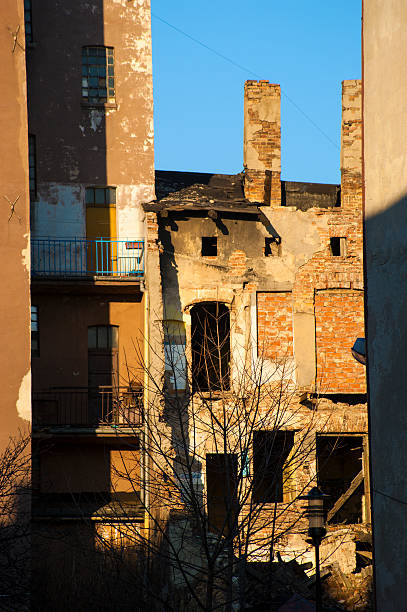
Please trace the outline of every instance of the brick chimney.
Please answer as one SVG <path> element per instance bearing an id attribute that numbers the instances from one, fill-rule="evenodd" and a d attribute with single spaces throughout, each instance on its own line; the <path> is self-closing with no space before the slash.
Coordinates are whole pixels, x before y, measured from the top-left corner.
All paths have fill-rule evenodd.
<path id="1" fill-rule="evenodd" d="M 341 135 L 341 203 L 343 208 L 352 209 L 358 208 L 360 211 L 362 204 L 362 89 L 360 80 L 346 80 L 342 82 L 342 112 Z"/>
<path id="2" fill-rule="evenodd" d="M 272 84 L 265 80 L 255 81 L 251 80 L 245 82 L 244 97 L 244 155 L 245 177 L 244 189 L 246 198 L 250 201 L 263 203 L 267 205 L 277 206 L 281 205 L 281 121 L 280 116 L 281 96 L 280 85 Z"/>

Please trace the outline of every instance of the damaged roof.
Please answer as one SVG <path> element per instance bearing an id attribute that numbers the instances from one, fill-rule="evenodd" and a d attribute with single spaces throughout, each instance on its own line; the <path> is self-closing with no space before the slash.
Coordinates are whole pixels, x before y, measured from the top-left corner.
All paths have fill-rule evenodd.
<path id="1" fill-rule="evenodd" d="M 245 198 L 243 188 L 243 173 L 232 175 L 188 172 L 162 171 L 156 171 L 155 176 L 156 201 L 144 204 L 144 210 L 157 212 L 164 209 L 179 210 L 195 208 L 202 209 L 213 208 L 227 210 L 237 210 L 258 212 L 257 207 L 261 203 L 252 203 Z"/>
<path id="2" fill-rule="evenodd" d="M 178 211 L 188 209 L 211 209 L 258 213 L 258 206 L 265 206 L 262 202 L 251 202 L 244 197 L 244 172 L 232 175 L 190 172 L 166 171 L 155 171 L 155 182 L 156 200 L 143 205 L 144 210 L 155 212 L 166 210 Z M 295 207 L 304 211 L 310 208 L 331 208 L 340 206 L 340 185 L 285 181 L 281 181 L 281 205 Z"/>

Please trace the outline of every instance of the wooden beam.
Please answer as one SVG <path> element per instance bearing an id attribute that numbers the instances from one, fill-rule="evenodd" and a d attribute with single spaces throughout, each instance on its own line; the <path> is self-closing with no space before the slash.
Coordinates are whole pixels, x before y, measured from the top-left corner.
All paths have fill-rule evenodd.
<path id="1" fill-rule="evenodd" d="M 363 481 L 364 477 L 363 468 L 356 476 L 352 481 L 349 487 L 344 494 L 341 495 L 332 508 L 328 513 L 327 518 L 328 523 L 342 507 L 345 503 L 351 496 L 356 490 Z"/>

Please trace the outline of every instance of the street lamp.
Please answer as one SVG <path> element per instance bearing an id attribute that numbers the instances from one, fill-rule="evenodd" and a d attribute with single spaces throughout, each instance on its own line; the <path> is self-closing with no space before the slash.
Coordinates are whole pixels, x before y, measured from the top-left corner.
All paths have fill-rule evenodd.
<path id="1" fill-rule="evenodd" d="M 312 541 L 315 551 L 316 581 L 316 612 L 322 612 L 322 596 L 320 572 L 319 548 L 322 540 L 326 534 L 324 508 L 324 497 L 329 497 L 323 494 L 318 487 L 313 487 L 306 495 L 299 498 L 309 501 L 306 510 L 306 515 L 309 521 L 308 534 Z"/>

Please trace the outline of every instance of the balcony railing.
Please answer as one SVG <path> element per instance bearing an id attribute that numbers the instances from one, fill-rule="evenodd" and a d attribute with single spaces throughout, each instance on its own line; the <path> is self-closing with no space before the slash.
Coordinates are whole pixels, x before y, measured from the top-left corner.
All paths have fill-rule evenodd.
<path id="1" fill-rule="evenodd" d="M 98 276 L 121 277 L 139 277 L 144 275 L 144 240 L 138 239 L 119 240 L 104 238 L 93 239 L 77 238 L 68 239 L 50 238 L 32 238 L 31 243 L 31 254 L 32 276 L 37 277 L 51 276 L 60 277 L 87 277 Z"/>
<path id="2" fill-rule="evenodd" d="M 141 389 L 134 389 L 127 387 L 100 386 L 96 388 L 53 388 L 47 391 L 33 392 L 33 426 L 65 426 L 93 428 L 103 426 L 137 427 L 142 424 L 143 393 Z"/>

